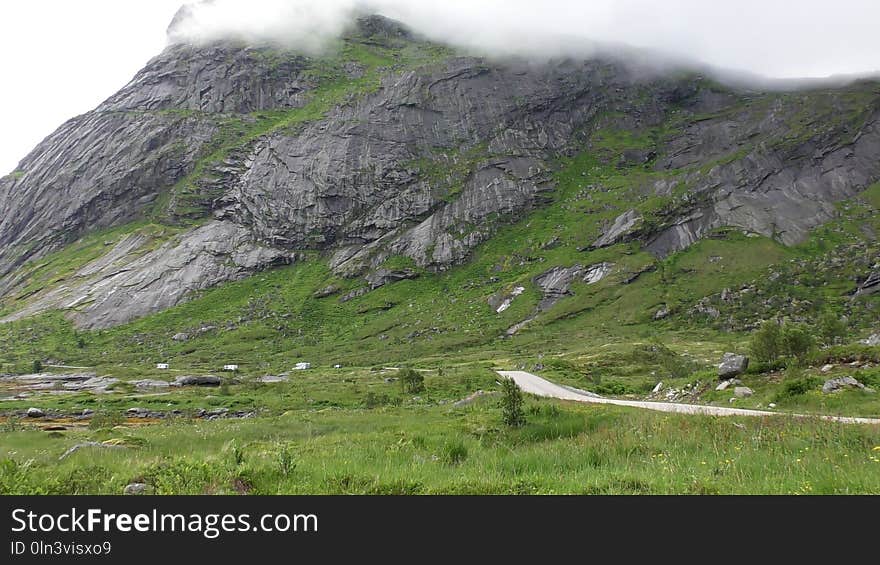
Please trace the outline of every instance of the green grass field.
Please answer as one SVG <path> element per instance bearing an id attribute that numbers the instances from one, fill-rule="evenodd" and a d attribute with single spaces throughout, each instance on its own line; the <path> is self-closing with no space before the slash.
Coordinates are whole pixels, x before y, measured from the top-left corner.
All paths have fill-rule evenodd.
<path id="1" fill-rule="evenodd" d="M 774 417 L 755 419 L 672 416 L 631 410 L 528 399 L 524 428 L 506 428 L 495 397 L 456 410 L 451 404 L 479 390 L 497 391 L 495 369 L 531 369 L 551 380 L 611 396 L 643 399 L 661 381 L 667 389 L 700 391 L 686 401 L 729 407 L 733 391 L 715 391 L 717 362 L 726 351 L 748 353 L 751 334 L 762 320 L 777 318 L 818 331 L 825 319 L 837 320 L 843 328 L 835 343 L 820 340 L 804 359 L 754 365 L 741 379 L 755 394 L 735 406 L 814 414 L 880 416 L 880 394 L 854 390 L 827 395 L 819 389 L 826 378 L 849 375 L 880 391 L 880 348 L 857 343 L 879 329 L 880 294 L 854 296 L 858 284 L 880 257 L 880 183 L 838 206 L 839 215 L 796 247 L 735 229 L 720 229 L 684 251 L 659 260 L 634 241 L 590 250 L 605 226 L 630 208 L 640 213 L 644 226 L 657 228 L 682 203 L 688 187 L 683 183 L 663 198 L 646 186 L 742 157 L 749 147 L 695 169 L 665 171 L 619 162 L 624 151 L 656 148 L 685 121 L 708 117 L 675 115 L 660 125 L 642 130 L 622 128 L 616 115 L 600 115 L 582 151 L 551 163 L 556 187 L 543 204 L 520 214 L 487 218 L 488 239 L 462 264 L 440 273 L 417 267 L 415 258 L 391 256 L 383 267 L 415 270 L 419 278 L 390 284 L 343 303 L 339 297 L 365 286 L 363 279 L 336 276 L 319 250 L 306 250 L 298 263 L 202 291 L 176 307 L 109 330 L 79 331 L 61 310 L 0 325 L 0 374 L 23 375 L 40 366 L 67 365 L 122 380 L 107 394 L 42 392 L 23 398 L 4 380 L 0 391 L 0 493 L 120 493 L 129 482 L 144 481 L 160 494 L 191 493 L 880 493 L 880 429 Z M 346 41 L 338 54 L 311 62 L 315 85 L 303 107 L 224 120 L 193 170 L 161 198 L 143 221 L 87 236 L 20 269 L 17 289 L 0 300 L 0 316 L 14 313 L 68 281 L 126 237 L 146 237 L 145 253 L 204 219 L 214 167 L 266 134 L 300 127 L 378 88 L 384 72 L 439 64 L 451 53 L 424 42 L 392 47 Z M 426 155 L 410 165 L 451 201 L 480 161 L 491 157 L 485 144 L 463 150 Z M 612 262 L 611 275 L 595 284 L 574 283 L 569 294 L 545 311 L 537 311 L 542 295 L 535 278 L 555 267 L 588 266 Z M 869 84 L 840 95 L 821 91 L 797 95 L 804 108 L 819 108 L 829 124 L 861 119 L 873 91 Z M 228 363 L 241 369 L 220 388 L 138 393 L 131 379 L 216 374 Z M 816 135 L 817 117 L 797 113 L 780 117 L 792 123 L 785 136 L 766 143 L 789 144 Z M 415 367 L 426 374 L 426 391 L 405 395 L 386 367 Z M 30 406 L 61 414 L 60 430 L 44 431 L 45 422 L 20 417 Z M 129 407 L 180 415 L 147 424 L 122 417 Z M 198 410 L 254 411 L 252 419 L 196 419 Z M 313 363 L 314 371 L 292 372 L 288 383 L 261 384 L 260 377 L 285 373 L 301 360 Z M 59 461 L 66 449 L 85 441 L 108 442 L 126 449 L 88 448 Z M 526 289 L 500 314 L 488 302 L 518 287 Z M 770 107 L 782 95 L 767 94 L 749 101 L 756 108 Z M 361 78 L 345 78 L 347 60 L 361 64 Z M 71 418 L 87 409 L 100 415 L 89 424 Z M 510 337 L 506 330 L 528 318 L 526 328 Z M 314 295 L 332 284 L 337 293 L 319 299 Z M 458 235 L 478 228 L 455 225 Z"/>
<path id="2" fill-rule="evenodd" d="M 69 432 L 58 438 L 33 430 L 4 431 L 0 470 L 0 493 L 86 494 L 119 493 L 129 482 L 146 482 L 159 494 L 276 494 L 281 493 L 388 494 L 551 494 L 709 494 L 732 493 L 825 494 L 880 493 L 880 431 L 876 427 L 852 426 L 776 418 L 756 420 L 661 415 L 610 407 L 592 407 L 537 400 L 526 403 L 527 425 L 513 430 L 502 426 L 496 400 L 461 409 L 407 398 L 399 405 L 342 408 L 335 406 L 296 409 L 252 420 L 203 422 L 181 421 L 142 427 Z M 62 461 L 57 459 L 68 447 L 84 440 L 107 441 L 128 447 L 124 450 L 84 449 Z"/>

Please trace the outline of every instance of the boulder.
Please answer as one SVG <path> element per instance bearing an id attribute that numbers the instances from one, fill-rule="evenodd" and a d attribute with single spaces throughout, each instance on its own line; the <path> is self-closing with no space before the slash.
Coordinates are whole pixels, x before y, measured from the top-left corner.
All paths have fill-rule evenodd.
<path id="1" fill-rule="evenodd" d="M 823 393 L 828 394 L 847 388 L 854 388 L 863 390 L 867 392 L 874 392 L 872 388 L 867 387 L 856 379 L 850 376 L 846 376 L 842 377 L 839 377 L 826 381 L 823 385 L 822 389 Z"/>
<path id="2" fill-rule="evenodd" d="M 880 346 L 880 333 L 875 333 L 860 342 L 865 345 L 872 346 Z"/>
<path id="3" fill-rule="evenodd" d="M 734 396 L 738 398 L 745 398 L 750 397 L 754 394 L 753 390 L 747 387 L 736 387 L 734 390 Z"/>
<path id="4" fill-rule="evenodd" d="M 108 443 L 90 442 L 84 442 L 73 446 L 63 453 L 58 460 L 62 460 L 82 449 L 91 448 L 118 450 L 127 448 L 123 445 L 117 445 Z"/>
<path id="5" fill-rule="evenodd" d="M 485 397 L 498 396 L 500 393 L 494 391 L 492 392 L 488 392 L 481 390 L 479 390 L 467 397 L 457 401 L 453 403 L 453 407 L 458 408 L 465 407 L 470 405 Z"/>
<path id="6" fill-rule="evenodd" d="M 149 489 L 149 485 L 142 483 L 133 483 L 128 485 L 124 488 L 123 495 L 142 495 L 146 494 Z"/>
<path id="7" fill-rule="evenodd" d="M 30 418 L 42 418 L 45 416 L 45 412 L 38 408 L 32 407 L 27 410 L 26 415 Z"/>
<path id="8" fill-rule="evenodd" d="M 339 292 L 340 288 L 336 285 L 330 285 L 313 293 L 313 297 L 317 299 L 326 298 L 335 294 Z"/>
<path id="9" fill-rule="evenodd" d="M 665 304 L 657 310 L 653 316 L 653 320 L 661 320 L 667 318 L 671 313 L 669 309 Z"/>
<path id="10" fill-rule="evenodd" d="M 182 376 L 177 378 L 170 386 L 219 386 L 223 383 L 219 377 L 207 375 L 202 376 Z"/>
<path id="11" fill-rule="evenodd" d="M 145 379 L 141 380 L 137 380 L 130 383 L 138 389 L 152 389 L 167 388 L 171 386 L 169 382 L 160 380 L 149 379 Z"/>
<path id="12" fill-rule="evenodd" d="M 872 294 L 876 292 L 880 291 L 880 270 L 875 270 L 869 274 L 865 280 L 860 285 L 856 293 L 858 295 Z"/>
<path id="13" fill-rule="evenodd" d="M 718 391 L 723 391 L 730 387 L 733 383 L 735 381 L 731 380 L 725 380 L 718 384 L 715 390 Z"/>
<path id="14" fill-rule="evenodd" d="M 401 270 L 394 270 L 380 269 L 366 275 L 365 278 L 369 284 L 371 289 L 374 290 L 383 286 L 404 280 L 409 280 L 418 278 L 419 274 L 411 269 Z"/>
<path id="15" fill-rule="evenodd" d="M 643 218 L 636 210 L 632 209 L 618 216 L 613 223 L 590 247 L 596 249 L 611 246 L 625 239 L 635 231 L 638 226 L 642 223 Z"/>
<path id="16" fill-rule="evenodd" d="M 184 342 L 188 340 L 190 336 L 188 334 L 184 333 L 178 333 L 171 337 L 173 341 Z"/>
<path id="17" fill-rule="evenodd" d="M 284 376 L 263 376 L 259 381 L 265 384 L 272 384 L 279 383 L 288 382 L 288 377 Z"/>
<path id="18" fill-rule="evenodd" d="M 730 353 L 725 353 L 718 368 L 718 374 L 719 378 L 727 380 L 742 374 L 747 370 L 749 363 L 749 359 L 747 356 Z"/>
<path id="19" fill-rule="evenodd" d="M 834 369 L 834 365 L 830 364 L 826 364 L 821 367 L 820 371 L 823 373 L 827 373 L 833 370 Z"/>
<path id="20" fill-rule="evenodd" d="M 345 303 L 368 293 L 370 289 L 366 287 L 362 287 L 351 291 L 338 299 L 340 303 Z"/>

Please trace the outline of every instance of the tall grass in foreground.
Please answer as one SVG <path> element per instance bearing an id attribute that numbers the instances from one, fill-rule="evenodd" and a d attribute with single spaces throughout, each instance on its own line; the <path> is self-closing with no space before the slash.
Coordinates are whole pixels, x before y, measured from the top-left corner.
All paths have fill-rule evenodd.
<path id="1" fill-rule="evenodd" d="M 217 494 L 336 493 L 381 494 L 536 494 L 559 493 L 610 494 L 717 494 L 728 493 L 841 494 L 880 493 L 880 428 L 783 419 L 734 419 L 656 414 L 615 407 L 576 406 L 529 399 L 527 424 L 517 429 L 502 425 L 501 409 L 491 403 L 459 410 L 442 407 L 415 409 L 384 407 L 371 410 L 300 411 L 277 417 L 240 421 L 180 422 L 135 429 L 81 430 L 59 438 L 25 428 L 0 435 L 0 494 L 118 494 L 131 481 L 147 482 L 160 494 Z M 128 445 L 128 450 L 85 449 L 60 462 L 57 457 L 72 445 L 86 440 Z"/>

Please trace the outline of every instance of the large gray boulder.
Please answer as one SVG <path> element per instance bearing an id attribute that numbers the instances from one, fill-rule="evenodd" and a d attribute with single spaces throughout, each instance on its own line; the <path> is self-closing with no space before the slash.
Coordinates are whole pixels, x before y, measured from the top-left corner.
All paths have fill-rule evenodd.
<path id="1" fill-rule="evenodd" d="M 856 379 L 850 376 L 845 376 L 828 380 L 823 385 L 822 390 L 824 394 L 830 394 L 834 392 L 848 388 L 859 389 L 869 392 L 874 392 L 872 388 L 867 387 Z"/>
<path id="2" fill-rule="evenodd" d="M 749 359 L 747 356 L 730 353 L 725 353 L 718 368 L 718 375 L 720 379 L 726 380 L 731 379 L 742 374 L 747 370 L 749 363 Z"/>
<path id="3" fill-rule="evenodd" d="M 203 386 L 207 387 L 218 386 L 222 385 L 222 378 L 215 376 L 180 376 L 170 386 Z"/>

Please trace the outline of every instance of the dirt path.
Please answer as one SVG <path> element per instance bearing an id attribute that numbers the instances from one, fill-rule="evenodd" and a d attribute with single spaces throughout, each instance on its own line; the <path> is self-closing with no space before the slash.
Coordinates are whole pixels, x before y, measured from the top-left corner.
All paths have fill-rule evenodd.
<path id="1" fill-rule="evenodd" d="M 828 421 L 850 424 L 865 424 L 880 425 L 880 419 L 836 416 L 795 414 L 757 410 L 663 402 L 637 401 L 620 400 L 604 398 L 589 392 L 553 383 L 533 374 L 522 371 L 497 371 L 503 377 L 513 379 L 524 392 L 540 396 L 588 403 L 617 405 L 663 412 L 720 416 L 748 416 L 752 417 L 783 416 L 798 418 L 817 418 Z"/>

